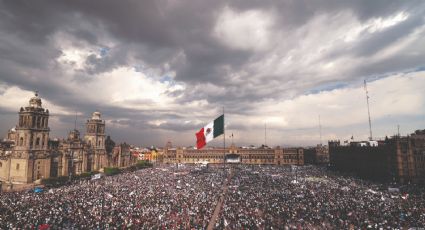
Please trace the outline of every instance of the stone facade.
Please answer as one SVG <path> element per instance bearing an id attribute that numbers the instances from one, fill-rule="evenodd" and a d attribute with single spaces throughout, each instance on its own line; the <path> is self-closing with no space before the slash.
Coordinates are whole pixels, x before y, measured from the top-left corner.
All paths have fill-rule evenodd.
<path id="1" fill-rule="evenodd" d="M 412 152 L 414 168 L 413 169 L 415 172 L 416 177 L 418 182 L 424 184 L 425 184 L 425 130 L 418 130 L 414 132 L 416 133 L 411 134 L 410 139 L 411 137 L 411 143 L 410 147 Z"/>
<path id="2" fill-rule="evenodd" d="M 86 127 L 86 134 L 84 137 L 84 141 L 90 146 L 93 151 L 94 155 L 93 164 L 93 170 L 98 170 L 108 165 L 107 160 L 105 145 L 105 121 L 101 120 L 101 114 L 98 112 L 94 112 L 91 119 L 87 120 Z"/>
<path id="3" fill-rule="evenodd" d="M 82 139 L 78 130 L 72 130 L 66 139 L 58 139 L 50 140 L 49 135 L 50 129 L 48 125 L 49 114 L 49 110 L 43 108 L 41 99 L 37 93 L 30 100 L 28 106 L 20 109 L 19 113 L 18 124 L 7 133 L 7 138 L 0 143 L 0 180 L 4 189 L 5 185 L 12 187 L 11 185 L 28 184 L 44 178 L 63 176 L 70 176 L 92 171 L 98 171 L 105 167 L 110 166 L 109 160 L 111 157 L 107 155 L 105 147 L 105 121 L 101 119 L 101 114 L 98 112 L 94 112 L 91 118 L 86 123 L 86 133 Z"/>
<path id="4" fill-rule="evenodd" d="M 130 145 L 129 145 L 125 143 L 118 145 L 114 147 L 112 151 L 112 155 L 111 166 L 114 167 L 119 167 L 119 168 L 123 167 L 127 167 L 131 165 L 136 163 L 137 159 L 137 157 L 132 154 Z"/>
<path id="5" fill-rule="evenodd" d="M 232 162 L 244 164 L 259 164 L 282 165 L 304 165 L 304 156 L 302 148 L 289 148 L 283 149 L 279 147 L 273 148 L 240 148 L 233 145 L 230 147 L 225 149 L 221 148 L 201 149 L 202 150 L 179 148 L 165 148 L 163 160 L 164 163 L 193 163 L 206 162 L 216 164 L 223 164 L 224 152 L 226 153 L 226 162 Z"/>
<path id="6" fill-rule="evenodd" d="M 333 141 L 329 142 L 330 166 L 339 171 L 349 172 L 354 173 L 364 178 L 369 179 L 388 182 L 413 183 L 425 183 L 425 130 L 419 130 L 408 136 L 395 136 L 384 141 L 379 141 L 377 146 L 368 145 L 366 146 L 359 145 L 357 142 L 353 142 L 346 146 L 341 146 L 339 141 Z"/>
<path id="7" fill-rule="evenodd" d="M 0 176 L 1 181 L 7 181 L 10 183 L 30 183 L 36 180 L 49 177 L 50 171 L 50 158 L 48 150 L 48 144 L 50 128 L 48 126 L 49 111 L 43 108 L 41 99 L 36 92 L 35 96 L 30 99 L 29 105 L 24 108 L 21 107 L 19 113 L 19 121 L 15 128 L 8 132 L 8 137 L 14 143 L 6 154 L 6 151 L 0 152 L 0 161 L 2 165 L 0 172 L 4 172 Z"/>

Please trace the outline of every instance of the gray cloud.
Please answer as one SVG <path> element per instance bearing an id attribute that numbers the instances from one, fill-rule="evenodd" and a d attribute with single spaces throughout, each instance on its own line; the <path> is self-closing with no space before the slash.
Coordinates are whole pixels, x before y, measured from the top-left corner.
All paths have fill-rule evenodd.
<path id="1" fill-rule="evenodd" d="M 113 135 L 122 135 L 122 139 L 145 144 L 153 135 L 168 132 L 190 131 L 197 128 L 199 124 L 195 122 L 184 123 L 188 120 L 209 119 L 210 114 L 193 115 L 197 107 L 184 107 L 193 102 L 205 100 L 208 104 L 198 109 L 218 109 L 224 106 L 229 113 L 248 116 L 262 113 L 258 104 L 272 100 L 283 100 L 292 98 L 333 82 L 350 83 L 357 79 L 401 72 L 421 67 L 425 56 L 423 32 L 412 39 L 412 43 L 399 51 L 378 60 L 371 60 L 372 56 L 396 45 L 423 26 L 425 6 L 423 1 L 344 1 L 332 0 L 308 1 L 280 1 L 276 0 L 200 1 L 195 0 L 175 1 L 164 0 L 158 1 L 61 1 L 47 0 L 35 2 L 19 1 L 0 1 L 0 83 L 8 86 L 17 86 L 25 90 L 39 90 L 44 98 L 71 111 L 76 110 L 88 117 L 96 108 L 117 127 L 110 127 Z M 111 72 L 119 67 L 140 68 L 142 72 L 151 71 L 151 78 L 158 81 L 165 75 L 170 75 L 174 83 L 185 85 L 184 89 L 166 91 L 165 95 L 174 98 L 181 108 L 159 109 L 159 105 L 151 98 L 132 99 L 124 100 L 124 104 L 133 104 L 134 108 L 122 107 L 103 100 L 93 101 L 78 93 L 81 87 L 92 82 L 96 76 Z M 385 18 L 402 11 L 408 13 L 410 17 L 406 21 L 372 34 L 362 34 L 358 40 L 349 44 L 336 44 L 318 58 L 307 64 L 307 57 L 316 51 L 307 49 L 302 53 L 295 53 L 303 47 L 306 37 L 319 34 L 332 33 L 331 29 L 321 24 L 302 33 L 304 26 L 315 21 L 319 15 L 335 16 L 342 12 L 350 12 L 360 24 L 374 18 Z M 245 50 L 228 47 L 213 35 L 217 18 L 226 6 L 239 13 L 249 10 L 261 10 L 273 15 L 274 22 L 270 29 L 270 46 L 263 50 Z M 70 75 L 57 60 L 64 54 L 59 44 L 66 44 L 91 49 L 83 61 L 83 67 Z M 354 65 L 350 68 L 340 65 L 335 72 L 320 71 L 319 66 L 346 59 Z M 271 57 L 287 58 L 294 51 L 293 65 L 278 71 L 281 65 L 278 58 L 268 67 L 265 62 Z M 70 115 L 58 120 L 61 125 L 72 127 L 72 120 Z M 156 126 L 149 123 L 154 120 L 164 120 L 168 122 Z M 233 124 L 235 128 L 246 129 L 240 124 Z M 92 89 L 95 94 L 104 89 Z M 150 108 L 142 109 L 138 105 L 144 105 Z M 108 49 L 102 56 L 101 49 Z M 133 131 L 124 132 L 125 127 Z M 127 81 L 124 75 L 122 81 Z"/>

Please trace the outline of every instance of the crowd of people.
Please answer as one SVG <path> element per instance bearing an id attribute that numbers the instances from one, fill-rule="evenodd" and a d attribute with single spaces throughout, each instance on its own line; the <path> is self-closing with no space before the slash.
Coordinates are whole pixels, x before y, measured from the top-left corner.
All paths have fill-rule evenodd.
<path id="1" fill-rule="evenodd" d="M 417 187 L 412 187 L 417 191 L 409 190 L 394 193 L 388 190 L 388 186 L 366 181 L 343 175 L 339 175 L 322 168 L 310 166 L 298 167 L 250 166 L 239 165 L 233 169 L 233 175 L 228 187 L 219 221 L 215 224 L 217 229 L 354 229 L 363 229 L 370 228 L 377 229 L 412 228 L 416 227 L 421 228 L 425 227 L 425 190 Z"/>
<path id="2" fill-rule="evenodd" d="M 202 171 L 190 166 L 178 169 L 173 166 L 167 166 L 140 170 L 102 178 L 97 180 L 77 181 L 71 185 L 54 189 L 47 189 L 43 192 L 39 193 L 17 192 L 0 194 L 0 229 L 36 229 L 42 226 L 47 226 L 51 229 L 128 229 L 175 229 L 183 227 L 185 229 L 205 229 L 210 219 L 218 198 L 222 190 L 222 178 L 223 172 L 220 170 Z"/>
<path id="3" fill-rule="evenodd" d="M 37 229 L 41 226 L 54 229 L 206 229 L 212 218 L 216 207 L 221 207 L 221 211 L 215 214 L 217 221 L 213 222 L 216 229 L 307 229 L 392 228 L 425 228 L 425 193 L 423 188 L 416 187 L 416 191 L 389 191 L 386 185 L 366 181 L 328 171 L 324 168 L 313 166 L 292 167 L 233 165 L 225 172 L 219 167 L 200 168 L 188 165 L 180 168 L 175 165 L 164 165 L 159 167 L 151 168 L 93 180 L 78 180 L 69 185 L 58 188 L 46 189 L 41 193 L 13 192 L 0 194 L 0 229 Z"/>

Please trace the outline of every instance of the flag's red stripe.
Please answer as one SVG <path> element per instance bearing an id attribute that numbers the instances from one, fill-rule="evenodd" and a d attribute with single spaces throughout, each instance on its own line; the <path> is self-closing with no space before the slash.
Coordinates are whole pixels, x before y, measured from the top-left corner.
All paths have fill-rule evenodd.
<path id="1" fill-rule="evenodd" d="M 199 149 L 203 148 L 206 144 L 206 142 L 204 132 L 204 128 L 200 128 L 202 129 L 200 131 L 196 133 L 197 141 L 197 149 Z"/>

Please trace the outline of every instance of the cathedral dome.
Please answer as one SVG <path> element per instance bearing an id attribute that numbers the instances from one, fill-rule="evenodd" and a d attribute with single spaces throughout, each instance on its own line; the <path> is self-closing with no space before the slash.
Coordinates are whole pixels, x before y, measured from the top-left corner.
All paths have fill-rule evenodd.
<path id="1" fill-rule="evenodd" d="M 30 99 L 29 104 L 31 107 L 40 108 L 41 108 L 42 103 L 41 99 L 38 95 L 38 93 L 36 90 L 35 96 Z"/>

